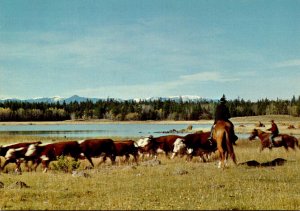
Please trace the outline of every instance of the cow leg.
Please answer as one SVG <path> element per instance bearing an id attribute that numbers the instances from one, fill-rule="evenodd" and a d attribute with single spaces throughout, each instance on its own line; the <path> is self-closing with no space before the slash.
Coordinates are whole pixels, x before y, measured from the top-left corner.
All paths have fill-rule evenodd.
<path id="1" fill-rule="evenodd" d="M 139 154 L 135 153 L 133 155 L 135 163 L 138 165 L 138 155 Z"/>
<path id="2" fill-rule="evenodd" d="M 13 161 L 9 159 L 6 159 L 2 167 L 1 168 L 3 171 L 5 169 L 6 165 L 7 165 Z M 16 161 L 15 160 L 15 162 L 16 162 Z"/>
<path id="3" fill-rule="evenodd" d="M 89 156 L 85 155 L 86 159 L 89 161 L 93 168 L 94 168 L 94 163 L 93 165 L 92 158 Z"/>
<path id="4" fill-rule="evenodd" d="M 20 172 L 21 174 L 22 171 L 20 165 L 21 165 L 21 161 L 20 160 L 16 160 L 16 163 L 15 161 L 17 168 L 16 166 L 15 172 Z"/>
<path id="5" fill-rule="evenodd" d="M 201 159 L 204 163 L 207 162 L 207 161 L 202 153 L 200 156 L 200 161 Z"/>
<path id="6" fill-rule="evenodd" d="M 46 173 L 48 171 L 48 167 L 50 162 L 49 160 L 43 160 L 42 163 L 43 169 L 43 173 Z"/>
<path id="7" fill-rule="evenodd" d="M 24 164 L 27 171 L 28 173 L 30 170 L 30 168 L 28 162 L 30 161 L 27 160 L 26 159 Z"/>
<path id="8" fill-rule="evenodd" d="M 115 165 L 116 156 L 112 154 L 109 156 L 113 166 L 114 165 Z"/>
<path id="9" fill-rule="evenodd" d="M 41 162 L 41 159 L 37 159 L 36 158 L 35 163 L 33 168 L 36 173 L 36 170 L 38 166 Z"/>
<path id="10" fill-rule="evenodd" d="M 171 156 L 171 159 L 175 159 L 173 158 L 175 157 L 177 153 L 173 152 Z"/>
<path id="11" fill-rule="evenodd" d="M 129 163 L 129 160 L 130 156 L 131 155 L 127 154 L 125 156 L 125 162 Z"/>

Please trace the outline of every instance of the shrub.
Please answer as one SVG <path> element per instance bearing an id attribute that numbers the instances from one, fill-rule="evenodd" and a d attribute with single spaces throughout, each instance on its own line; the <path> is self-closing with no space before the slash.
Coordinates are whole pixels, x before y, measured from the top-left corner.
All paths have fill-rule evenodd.
<path id="1" fill-rule="evenodd" d="M 62 155 L 57 158 L 57 162 L 53 162 L 52 165 L 53 170 L 62 171 L 67 173 L 68 172 L 72 172 L 74 170 L 79 168 L 80 166 L 80 162 L 73 159 L 69 159 L 65 156 Z"/>

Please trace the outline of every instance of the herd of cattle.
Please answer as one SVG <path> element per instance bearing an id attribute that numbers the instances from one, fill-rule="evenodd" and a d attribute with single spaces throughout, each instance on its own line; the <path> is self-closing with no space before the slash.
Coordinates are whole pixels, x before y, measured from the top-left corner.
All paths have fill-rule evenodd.
<path id="1" fill-rule="evenodd" d="M 15 163 L 17 166 L 16 170 L 21 171 L 20 165 L 23 161 L 28 171 L 32 169 L 36 171 L 39 164 L 42 164 L 43 171 L 46 172 L 51 161 L 55 161 L 59 156 L 70 156 L 76 160 L 81 159 L 87 159 L 94 168 L 94 164 L 92 158 L 102 157 L 104 162 L 108 156 L 114 165 L 117 156 L 125 156 L 127 161 L 131 154 L 135 162 L 138 163 L 138 157 L 147 154 L 156 158 L 158 152 L 163 151 L 168 157 L 171 152 L 172 154 L 171 158 L 179 154 L 182 155 L 186 154 L 190 160 L 194 156 L 199 156 L 204 160 L 207 155 L 216 150 L 216 143 L 212 141 L 207 140 L 210 135 L 210 132 L 199 133 L 189 134 L 185 136 L 171 135 L 156 137 L 151 136 L 142 138 L 136 141 L 130 140 L 114 141 L 111 139 L 88 139 L 77 141 L 69 141 L 49 143 L 35 142 L 27 142 L 12 144 L 4 146 L 0 146 L 0 156 L 4 157 L 5 161 L 2 167 L 0 162 L 1 171 L 5 168 L 8 163 Z M 30 160 L 32 163 L 31 168 L 28 164 Z"/>

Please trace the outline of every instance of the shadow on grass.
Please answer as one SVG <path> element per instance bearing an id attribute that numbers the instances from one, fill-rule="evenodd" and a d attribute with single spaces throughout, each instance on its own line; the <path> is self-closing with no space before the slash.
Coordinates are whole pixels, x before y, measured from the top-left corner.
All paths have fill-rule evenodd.
<path id="1" fill-rule="evenodd" d="M 239 165 L 244 165 L 252 167 L 268 167 L 281 166 L 283 165 L 288 161 L 282 158 L 277 158 L 273 160 L 268 162 L 260 163 L 258 161 L 254 160 L 247 161 L 242 163 L 237 164 Z"/>

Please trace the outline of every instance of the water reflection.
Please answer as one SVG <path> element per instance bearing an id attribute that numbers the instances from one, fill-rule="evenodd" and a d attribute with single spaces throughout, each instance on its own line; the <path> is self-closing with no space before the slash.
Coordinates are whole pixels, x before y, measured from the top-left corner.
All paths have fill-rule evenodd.
<path id="1" fill-rule="evenodd" d="M 164 135 L 173 134 L 185 135 L 188 133 L 179 133 L 175 132 L 184 129 L 186 129 L 189 124 L 119 124 L 114 124 L 75 124 L 55 125 L 0 125 L 0 135 L 22 135 L 39 136 L 62 137 L 76 137 L 80 138 L 99 137 L 119 136 L 120 137 L 139 137 L 151 135 L 156 136 L 160 136 Z M 208 131 L 210 130 L 211 126 L 210 124 L 192 125 L 194 129 Z M 248 134 L 237 134 L 240 139 L 244 138 L 248 138 Z M 171 133 L 164 133 L 165 130 Z"/>
<path id="2" fill-rule="evenodd" d="M 0 135 L 23 135 L 44 136 L 67 137 L 81 137 L 86 138 L 91 137 L 112 136 L 116 136 L 137 137 L 146 136 L 150 134 L 157 136 L 166 135 L 163 131 L 174 131 L 174 133 L 167 133 L 170 134 L 178 134 L 175 132 L 187 128 L 188 124 L 75 124 L 66 124 L 64 125 L 10 125 L 0 126 Z M 210 129 L 211 125 L 201 125 L 201 128 L 204 130 Z M 193 127 L 195 128 L 199 128 L 199 124 Z M 187 133 L 180 133 L 180 135 L 184 135 Z"/>

